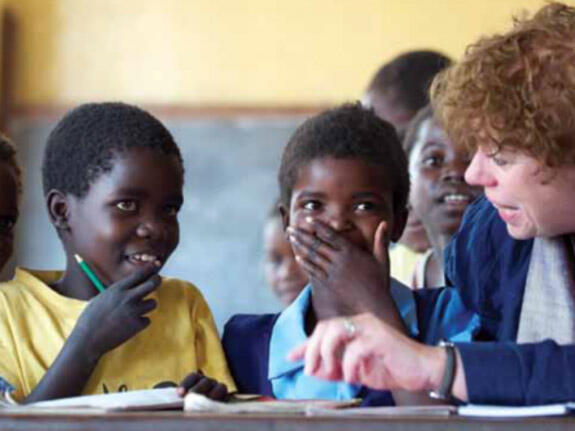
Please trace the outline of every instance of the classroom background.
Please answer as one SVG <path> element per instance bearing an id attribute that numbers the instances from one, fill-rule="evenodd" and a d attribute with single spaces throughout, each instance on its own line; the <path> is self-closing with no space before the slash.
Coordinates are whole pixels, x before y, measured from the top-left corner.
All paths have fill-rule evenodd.
<path id="1" fill-rule="evenodd" d="M 275 312 L 281 307 L 263 280 L 261 233 L 263 221 L 277 195 L 276 172 L 281 151 L 290 134 L 306 117 L 338 103 L 360 99 L 369 79 L 382 63 L 409 49 L 436 49 L 458 60 L 470 40 L 508 28 L 510 15 L 537 10 L 544 0 L 243 0 L 238 2 L 213 0 L 0 0 L 1 26 L 0 126 L 15 140 L 25 172 L 25 186 L 13 260 L 1 277 L 10 278 L 15 264 L 33 268 L 55 269 L 64 266 L 64 254 L 46 215 L 42 194 L 40 167 L 45 138 L 59 117 L 69 108 L 84 102 L 116 100 L 141 105 L 159 117 L 172 131 L 184 154 L 186 171 L 185 204 L 180 216 L 181 242 L 163 273 L 192 281 L 202 290 L 220 327 L 231 314 L 242 312 Z"/>

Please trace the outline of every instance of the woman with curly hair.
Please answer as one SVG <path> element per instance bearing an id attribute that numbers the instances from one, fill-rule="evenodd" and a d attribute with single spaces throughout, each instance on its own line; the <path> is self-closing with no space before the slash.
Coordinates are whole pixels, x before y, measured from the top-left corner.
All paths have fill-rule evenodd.
<path id="1" fill-rule="evenodd" d="M 504 34 L 482 39 L 469 47 L 462 61 L 442 73 L 433 83 L 432 100 L 436 114 L 455 145 L 468 148 L 474 155 L 465 175 L 467 183 L 484 187 L 485 196 L 468 208 L 459 232 L 446 250 L 446 277 L 456 287 L 416 292 L 422 324 L 457 325 L 453 305 L 461 306 L 461 313 L 472 311 L 477 317 L 474 341 L 431 347 L 409 338 L 367 312 L 348 319 L 335 319 L 320 324 L 306 344 L 292 353 L 293 358 L 305 356 L 307 373 L 328 379 L 339 378 L 381 389 L 405 389 L 411 391 L 430 391 L 435 397 L 481 403 L 523 405 L 562 402 L 575 399 L 575 199 L 573 193 L 575 189 L 575 8 L 552 2 L 544 7 L 532 19 L 516 20 L 514 29 Z M 421 341 L 431 341 L 422 334 Z"/>

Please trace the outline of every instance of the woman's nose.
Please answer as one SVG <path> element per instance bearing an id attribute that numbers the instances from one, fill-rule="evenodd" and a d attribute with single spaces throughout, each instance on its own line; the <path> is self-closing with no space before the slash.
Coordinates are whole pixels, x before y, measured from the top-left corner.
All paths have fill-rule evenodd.
<path id="1" fill-rule="evenodd" d="M 490 169 L 486 155 L 481 150 L 477 150 L 472 159 L 465 173 L 465 181 L 469 184 L 474 186 L 491 187 L 495 185 L 496 183 L 495 179 L 490 172 Z"/>

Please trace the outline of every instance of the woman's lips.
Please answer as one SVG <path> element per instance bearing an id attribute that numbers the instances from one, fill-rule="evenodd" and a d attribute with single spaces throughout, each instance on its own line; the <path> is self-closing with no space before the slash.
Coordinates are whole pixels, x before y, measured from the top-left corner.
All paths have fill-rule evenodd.
<path id="1" fill-rule="evenodd" d="M 504 205 L 493 202 L 491 202 L 497 210 L 499 215 L 504 222 L 509 224 L 513 224 L 517 217 L 519 213 L 519 208 Z"/>

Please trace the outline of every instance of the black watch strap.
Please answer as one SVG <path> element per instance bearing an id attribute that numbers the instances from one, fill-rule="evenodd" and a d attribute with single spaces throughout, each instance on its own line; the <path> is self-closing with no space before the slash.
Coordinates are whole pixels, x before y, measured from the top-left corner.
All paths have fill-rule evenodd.
<path id="1" fill-rule="evenodd" d="M 452 389 L 456 371 L 456 354 L 455 347 L 453 343 L 441 340 L 439 344 L 440 347 L 444 347 L 447 355 L 443 377 L 440 385 L 437 389 L 429 392 L 429 397 L 440 400 L 452 400 Z"/>

